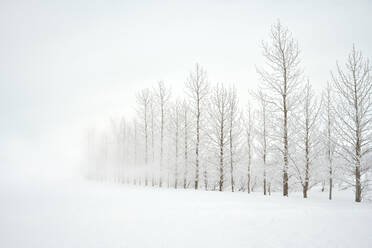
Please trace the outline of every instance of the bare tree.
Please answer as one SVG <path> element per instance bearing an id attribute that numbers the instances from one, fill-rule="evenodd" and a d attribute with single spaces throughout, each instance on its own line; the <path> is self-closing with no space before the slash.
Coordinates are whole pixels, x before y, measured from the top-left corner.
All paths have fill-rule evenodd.
<path id="1" fill-rule="evenodd" d="M 159 165 L 160 169 L 159 183 L 159 187 L 162 187 L 162 174 L 164 154 L 164 140 L 165 120 L 165 116 L 166 106 L 169 100 L 170 96 L 170 90 L 166 88 L 163 82 L 159 82 L 158 84 L 157 95 L 157 100 L 159 105 L 160 113 L 160 161 Z"/>
<path id="2" fill-rule="evenodd" d="M 145 176 L 145 186 L 149 185 L 148 184 L 148 177 L 147 172 L 148 174 L 148 167 L 147 169 L 148 163 L 148 118 L 150 107 L 150 100 L 151 102 L 150 95 L 150 90 L 148 89 L 143 89 L 137 96 L 137 101 L 139 105 L 139 113 L 143 122 L 143 132 L 145 140 L 145 167 L 146 165 L 145 171 L 146 169 Z"/>
<path id="3" fill-rule="evenodd" d="M 181 105 L 179 101 L 176 101 L 173 105 L 171 119 L 171 129 L 174 135 L 174 150 L 175 154 L 174 159 L 174 187 L 177 188 L 178 184 L 178 175 L 179 167 L 178 163 L 179 159 L 179 150 L 180 136 L 181 116 Z"/>
<path id="4" fill-rule="evenodd" d="M 133 165 L 136 166 L 138 165 L 138 123 L 136 119 L 134 120 L 133 121 L 133 127 L 134 137 L 133 135 L 134 141 L 134 161 Z M 135 186 L 136 184 L 136 175 L 134 175 L 133 180 Z M 140 185 L 140 181 L 139 179 L 139 183 Z"/>
<path id="5" fill-rule="evenodd" d="M 267 167 L 268 145 L 268 98 L 266 94 L 260 89 L 259 89 L 257 95 L 256 93 L 256 97 L 259 101 L 260 106 L 259 113 L 260 117 L 257 119 L 261 120 L 258 122 L 257 133 L 260 135 L 259 140 L 257 144 L 258 146 L 258 153 L 262 157 L 263 173 L 263 191 L 265 196 L 267 193 L 267 171 L 266 167 Z"/>
<path id="6" fill-rule="evenodd" d="M 236 144 L 237 146 L 236 141 L 235 139 L 237 135 L 238 130 L 238 126 L 237 126 L 239 110 L 238 107 L 238 101 L 237 96 L 236 89 L 237 88 L 233 87 L 229 89 L 229 104 L 228 102 L 229 110 L 229 141 L 230 163 L 230 173 L 231 189 L 233 193 L 235 184 L 234 179 L 234 169 L 236 161 L 235 162 Z"/>
<path id="7" fill-rule="evenodd" d="M 121 157 L 122 129 L 120 123 L 111 118 L 110 123 L 111 131 L 111 135 L 112 139 L 111 139 L 110 144 L 112 147 L 111 157 L 112 174 L 113 172 L 112 178 L 114 182 L 120 182 L 121 180 Z"/>
<path id="8" fill-rule="evenodd" d="M 278 111 L 282 113 L 282 139 L 283 151 L 282 149 L 284 163 L 283 168 L 283 195 L 288 197 L 288 179 L 289 157 L 289 136 L 288 123 L 291 111 L 295 108 L 299 99 L 297 92 L 298 92 L 300 84 L 301 71 L 299 67 L 300 61 L 299 57 L 300 53 L 297 42 L 292 37 L 292 33 L 279 22 L 272 26 L 270 44 L 263 42 L 263 55 L 267 63 L 267 69 L 257 69 L 258 72 L 264 85 L 270 92 L 271 97 L 270 102 L 276 107 Z"/>
<path id="9" fill-rule="evenodd" d="M 212 90 L 211 100 L 209 108 L 210 127 L 210 131 L 208 135 L 212 144 L 214 144 L 217 150 L 218 158 L 218 172 L 219 178 L 218 183 L 219 191 L 223 191 L 224 179 L 225 170 L 224 172 L 225 153 L 225 149 L 229 142 L 228 134 L 229 116 L 229 109 L 230 111 L 229 102 L 229 94 L 226 88 L 222 85 L 218 85 Z"/>
<path id="10" fill-rule="evenodd" d="M 333 186 L 333 177 L 334 171 L 333 160 L 335 148 L 335 141 L 333 136 L 334 116 L 334 112 L 332 109 L 332 105 L 333 107 L 332 101 L 334 100 L 331 86 L 329 82 L 327 82 L 327 87 L 323 95 L 323 100 L 325 109 L 326 133 L 326 148 L 327 158 L 328 168 L 329 190 L 329 200 L 333 199 L 332 198 Z"/>
<path id="11" fill-rule="evenodd" d="M 362 199 L 363 191 L 368 184 L 367 178 L 363 182 L 363 176 L 367 174 L 370 167 L 367 163 L 366 158 L 371 149 L 372 142 L 370 138 L 372 130 L 372 86 L 371 67 L 368 59 L 364 58 L 361 52 L 356 50 L 354 45 L 343 70 L 337 62 L 337 72 L 332 74 L 333 84 L 337 92 L 339 100 L 335 109 L 336 118 L 335 129 L 341 141 L 339 154 L 344 158 L 347 163 L 346 169 L 350 174 L 354 176 L 354 180 L 346 181 L 351 185 L 355 187 L 355 201 L 359 203 Z"/>
<path id="12" fill-rule="evenodd" d="M 247 144 L 247 160 L 248 158 L 247 165 L 247 192 L 250 193 L 251 193 L 251 177 L 252 172 L 251 170 L 252 158 L 252 154 L 253 134 L 253 124 L 251 106 L 249 102 L 248 103 L 247 108 L 247 112 L 245 120 L 245 128 Z"/>
<path id="13" fill-rule="evenodd" d="M 124 118 L 123 125 L 123 143 L 124 157 L 125 175 L 125 180 L 128 185 L 130 182 L 129 169 L 131 161 L 131 147 L 133 147 L 133 144 L 131 144 L 131 134 L 132 134 L 130 125 Z"/>
<path id="14" fill-rule="evenodd" d="M 189 146 L 188 142 L 189 138 L 188 136 L 189 130 L 189 125 L 188 118 L 189 108 L 186 101 L 184 101 L 182 105 L 183 118 L 184 144 L 184 174 L 183 187 L 186 188 L 187 188 L 188 167 L 188 152 Z"/>
<path id="15" fill-rule="evenodd" d="M 126 164 L 125 160 L 126 155 L 125 150 L 126 150 L 125 146 L 126 134 L 126 121 L 124 117 L 122 117 L 119 124 L 119 135 L 118 139 L 119 139 L 118 145 L 119 153 L 119 166 L 120 170 L 119 175 L 120 181 L 121 183 L 125 183 L 124 177 L 125 175 L 125 164 Z"/>
<path id="16" fill-rule="evenodd" d="M 150 98 L 150 120 L 151 138 L 151 144 L 152 162 L 152 168 L 155 164 L 155 137 L 155 125 L 154 121 L 155 113 L 155 105 L 154 101 L 155 101 L 153 93 L 151 91 Z M 153 188 L 155 186 L 154 169 L 154 168 L 151 169 L 152 173 L 152 184 Z"/>
<path id="17" fill-rule="evenodd" d="M 199 174 L 200 150 L 199 152 L 200 146 L 200 135 L 201 129 L 200 127 L 202 111 L 202 105 L 205 99 L 208 94 L 209 85 L 208 85 L 206 73 L 204 69 L 197 64 L 196 63 L 195 71 L 190 74 L 188 81 L 186 84 L 187 89 L 192 102 L 192 110 L 195 116 L 196 125 L 195 156 L 195 178 L 194 183 L 195 189 L 198 189 L 199 179 Z"/>
<path id="18" fill-rule="evenodd" d="M 303 197 L 307 199 L 307 193 L 309 189 L 312 185 L 310 185 L 310 181 L 312 173 L 312 166 L 320 153 L 319 148 L 320 140 L 319 133 L 318 116 L 320 112 L 321 106 L 313 91 L 309 80 L 308 79 L 304 89 L 303 108 L 299 115 L 298 132 L 303 142 L 299 142 L 298 145 L 301 151 L 303 151 L 304 157 L 303 167 L 300 167 L 298 162 L 294 162 L 296 174 L 302 186 L 303 192 Z"/>

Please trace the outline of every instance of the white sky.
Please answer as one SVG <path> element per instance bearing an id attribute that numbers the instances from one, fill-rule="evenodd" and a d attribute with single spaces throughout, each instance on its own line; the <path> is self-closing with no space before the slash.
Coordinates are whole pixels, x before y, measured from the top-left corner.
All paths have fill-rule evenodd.
<path id="1" fill-rule="evenodd" d="M 79 145 L 83 128 L 94 122 L 105 121 L 111 116 L 132 115 L 136 92 L 143 87 L 152 87 L 160 80 L 171 86 L 175 93 L 181 93 L 188 74 L 197 61 L 207 70 L 211 83 L 222 82 L 236 84 L 243 101 L 249 88 L 254 87 L 259 81 L 254 67 L 263 65 L 260 44 L 261 40 L 268 38 L 270 27 L 278 19 L 291 30 L 302 51 L 303 68 L 316 88 L 320 89 L 329 78 L 329 71 L 334 69 L 336 60 L 343 61 L 354 43 L 367 57 L 372 58 L 372 1 L 277 1 L 90 1 L 86 0 L 64 1 L 8 1 L 2 0 L 0 7 L 0 166 L 16 173 L 25 167 L 36 172 L 41 171 L 40 164 L 46 164 L 51 168 L 75 160 L 80 152 Z"/>

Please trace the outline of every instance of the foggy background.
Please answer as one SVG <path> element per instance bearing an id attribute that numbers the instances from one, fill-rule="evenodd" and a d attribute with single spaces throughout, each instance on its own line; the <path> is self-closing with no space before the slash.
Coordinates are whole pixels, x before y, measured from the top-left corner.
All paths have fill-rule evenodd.
<path id="1" fill-rule="evenodd" d="M 237 86 L 241 103 L 245 100 L 249 88 L 254 88 L 259 79 L 254 66 L 264 65 L 260 40 L 267 40 L 271 25 L 280 19 L 283 25 L 288 27 L 299 43 L 305 74 L 319 91 L 330 77 L 330 70 L 334 70 L 336 60 L 344 61 L 353 44 L 368 58 L 372 57 L 372 35 L 370 31 L 372 3 L 368 1 L 310 1 L 306 3 L 297 1 L 129 1 L 0 1 L 0 177 L 27 180 L 49 180 L 54 175 L 64 179 L 77 176 L 81 159 L 83 138 L 87 127 L 104 125 L 110 117 L 133 116 L 136 91 L 145 87 L 152 87 L 161 79 L 171 88 L 174 96 L 183 92 L 185 80 L 197 61 L 207 70 L 210 83 L 233 83 Z"/>

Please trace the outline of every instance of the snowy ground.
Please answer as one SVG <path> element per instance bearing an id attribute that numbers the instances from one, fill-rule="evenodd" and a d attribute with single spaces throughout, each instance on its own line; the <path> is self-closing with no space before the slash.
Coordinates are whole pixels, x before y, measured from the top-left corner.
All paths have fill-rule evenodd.
<path id="1" fill-rule="evenodd" d="M 287 200 L 278 194 L 266 198 L 259 193 L 250 194 L 242 193 L 196 192 L 192 190 L 153 189 L 121 185 L 86 182 L 77 184 L 69 181 L 62 183 L 30 183 L 15 187 L 16 183 L 1 184 L 0 193 L 0 247 L 9 248 L 13 247 L 44 248 L 62 247 L 66 248 L 81 247 L 160 247 L 214 247 L 284 247 L 288 248 L 321 247 L 372 247 L 372 204 L 357 204 L 352 202 L 352 196 L 339 193 L 334 201 L 328 201 L 325 194 L 310 191 L 310 199 L 304 200 L 298 195 L 292 194 Z"/>

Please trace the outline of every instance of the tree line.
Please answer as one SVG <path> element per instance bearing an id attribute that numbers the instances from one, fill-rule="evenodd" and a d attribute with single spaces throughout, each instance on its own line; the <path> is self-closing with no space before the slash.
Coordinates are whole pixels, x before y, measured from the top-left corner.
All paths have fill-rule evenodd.
<path id="1" fill-rule="evenodd" d="M 206 69 L 197 64 L 190 73 L 185 84 L 185 94 L 183 98 L 172 99 L 171 90 L 163 81 L 150 89 L 146 88 L 137 93 L 136 116 L 131 120 L 123 118 L 117 121 L 112 119 L 108 130 L 97 132 L 91 129 L 87 136 L 86 163 L 85 173 L 88 178 L 98 180 L 107 180 L 148 186 L 201 189 L 223 191 L 227 190 L 252 192 L 262 190 L 264 195 L 270 195 L 274 191 L 280 191 L 287 197 L 290 190 L 303 192 L 303 197 L 307 199 L 310 188 L 317 187 L 323 191 L 328 191 L 329 199 L 332 199 L 334 186 L 338 185 L 340 189 L 351 188 L 355 191 L 355 201 L 359 202 L 369 193 L 372 173 L 372 86 L 371 67 L 367 58 L 353 46 L 343 67 L 338 62 L 321 94 L 317 93 L 312 87 L 311 80 L 304 76 L 298 43 L 287 28 L 278 22 L 272 26 L 269 39 L 262 42 L 262 52 L 266 63 L 256 69 L 260 79 L 258 88 L 250 90 L 249 99 L 239 100 L 236 87 L 223 84 L 212 85 L 208 80 Z"/>

